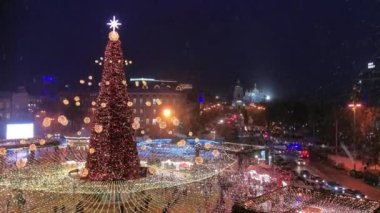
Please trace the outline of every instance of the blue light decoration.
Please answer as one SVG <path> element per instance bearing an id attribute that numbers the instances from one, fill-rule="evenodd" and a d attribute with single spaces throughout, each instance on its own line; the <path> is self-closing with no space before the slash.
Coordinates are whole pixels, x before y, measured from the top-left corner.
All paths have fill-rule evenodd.
<path id="1" fill-rule="evenodd" d="M 198 101 L 200 101 L 198 102 L 202 104 L 203 102 L 204 104 L 204 95 L 205 94 L 201 93 L 199 95 Z"/>
<path id="2" fill-rule="evenodd" d="M 49 75 L 46 75 L 42 76 L 42 79 L 44 83 L 53 83 L 55 80 L 54 76 Z"/>

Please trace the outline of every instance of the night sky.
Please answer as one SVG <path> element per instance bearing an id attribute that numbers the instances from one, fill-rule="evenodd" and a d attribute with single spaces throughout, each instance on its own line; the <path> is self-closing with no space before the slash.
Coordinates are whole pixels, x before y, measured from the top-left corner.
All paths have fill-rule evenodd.
<path id="1" fill-rule="evenodd" d="M 246 88 L 252 87 L 255 82 L 275 97 L 301 96 L 313 94 L 328 95 L 350 89 L 350 85 L 354 78 L 378 52 L 375 45 L 376 26 L 380 26 L 380 1 L 373 0 L 319 0 L 311 1 L 293 0 L 263 1 L 247 0 L 208 0 L 159 0 L 121 1 L 69 0 L 60 1 L 48 0 L 0 0 L 0 71 L 2 82 L 0 89 L 12 89 L 19 85 L 27 84 L 35 76 L 50 74 L 57 76 L 60 82 L 76 82 L 89 74 L 99 75 L 101 70 L 93 61 L 103 55 L 109 30 L 105 23 L 115 15 L 123 24 L 119 31 L 125 55 L 135 63 L 126 71 L 130 77 L 153 77 L 159 79 L 172 79 L 192 83 L 198 88 L 220 93 L 232 93 L 232 87 L 238 77 Z"/>

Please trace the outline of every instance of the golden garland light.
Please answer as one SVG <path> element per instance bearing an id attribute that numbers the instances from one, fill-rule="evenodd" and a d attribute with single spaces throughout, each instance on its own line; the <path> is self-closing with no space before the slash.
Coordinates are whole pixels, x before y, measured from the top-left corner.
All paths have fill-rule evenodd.
<path id="1" fill-rule="evenodd" d="M 140 146 L 141 151 L 142 150 L 146 150 L 146 146 L 145 145 L 141 145 L 143 146 Z"/>
<path id="2" fill-rule="evenodd" d="M 122 84 L 124 85 L 128 85 L 127 84 L 126 80 L 122 80 Z"/>
<path id="3" fill-rule="evenodd" d="M 99 134 L 100 133 L 103 131 L 103 126 L 99 124 L 95 124 L 94 129 L 95 132 Z"/>
<path id="4" fill-rule="evenodd" d="M 80 84 L 85 84 L 85 81 L 81 79 L 80 82 Z"/>
<path id="5" fill-rule="evenodd" d="M 163 102 L 159 99 L 156 99 L 156 103 L 157 105 L 161 105 L 162 103 Z"/>
<path id="6" fill-rule="evenodd" d="M 62 115 L 60 115 L 60 117 L 59 115 L 57 119 L 58 123 L 59 123 L 65 126 L 64 124 L 68 121 L 67 120 L 66 116 Z"/>
<path id="7" fill-rule="evenodd" d="M 27 143 L 26 140 L 22 139 L 21 138 L 20 143 L 21 145 L 25 145 Z"/>
<path id="8" fill-rule="evenodd" d="M 29 151 L 36 151 L 37 150 L 37 146 L 35 144 L 31 144 L 29 147 Z"/>
<path id="9" fill-rule="evenodd" d="M 150 107 L 152 104 L 150 101 L 147 101 L 145 102 L 146 106 Z"/>
<path id="10" fill-rule="evenodd" d="M 91 103 L 92 106 L 95 106 L 96 104 L 95 100 L 94 102 L 93 100 Z"/>
<path id="11" fill-rule="evenodd" d="M 80 177 L 84 178 L 88 176 L 89 172 L 87 168 L 82 168 L 79 172 Z"/>
<path id="12" fill-rule="evenodd" d="M 179 141 L 178 140 L 177 145 L 179 147 L 184 147 L 186 145 L 186 141 L 183 139 Z"/>
<path id="13" fill-rule="evenodd" d="M 46 117 L 43 119 L 42 126 L 46 128 L 51 126 L 51 121 L 52 119 L 48 117 Z"/>
<path id="14" fill-rule="evenodd" d="M 78 107 L 82 104 L 78 101 L 74 103 L 76 104 L 75 105 Z"/>
<path id="15" fill-rule="evenodd" d="M 45 136 L 49 139 L 52 138 L 52 134 L 49 133 Z"/>
<path id="16" fill-rule="evenodd" d="M 107 106 L 107 103 L 103 102 L 102 104 L 101 102 L 101 107 L 104 108 Z"/>
<path id="17" fill-rule="evenodd" d="M 192 137 L 193 136 L 193 132 L 190 131 L 188 134 L 189 137 Z"/>
<path id="18" fill-rule="evenodd" d="M 197 144 L 198 142 L 199 144 L 200 140 L 199 138 L 195 138 L 194 140 Z"/>
<path id="19" fill-rule="evenodd" d="M 105 83 L 106 85 L 110 85 L 110 81 L 106 81 Z"/>
<path id="20" fill-rule="evenodd" d="M 139 129 L 140 127 L 140 123 L 136 123 L 136 122 L 132 124 L 132 128 L 135 130 Z"/>
<path id="21" fill-rule="evenodd" d="M 151 138 L 147 138 L 145 142 L 148 144 L 151 144 L 152 143 L 152 139 Z"/>
<path id="22" fill-rule="evenodd" d="M 81 131 L 77 131 L 77 135 L 79 136 L 83 133 Z"/>
<path id="23" fill-rule="evenodd" d="M 168 133 L 170 135 L 174 134 L 173 133 L 172 130 L 169 130 Z"/>
<path id="24" fill-rule="evenodd" d="M 141 134 L 144 135 L 145 134 L 145 130 L 141 130 Z"/>
<path id="25" fill-rule="evenodd" d="M 139 123 L 140 121 L 140 117 L 135 117 L 133 121 L 135 123 Z"/>
<path id="26" fill-rule="evenodd" d="M 46 144 L 46 140 L 45 139 L 41 139 L 40 138 L 39 143 L 41 146 Z"/>
<path id="27" fill-rule="evenodd" d="M 128 107 L 132 107 L 133 106 L 133 102 L 129 101 L 128 101 L 127 105 Z"/>
<path id="28" fill-rule="evenodd" d="M 7 153 L 5 152 L 7 152 L 5 148 L 0 148 L 0 156 L 6 156 Z"/>
<path id="29" fill-rule="evenodd" d="M 63 99 L 62 103 L 65 105 L 69 105 L 69 103 L 70 103 L 68 99 Z"/>
<path id="30" fill-rule="evenodd" d="M 203 164 L 204 161 L 202 157 L 199 156 L 195 158 L 195 163 L 198 165 Z"/>
<path id="31" fill-rule="evenodd" d="M 152 175 L 156 175 L 157 174 L 157 170 L 156 166 L 152 166 L 148 168 L 148 172 Z"/>

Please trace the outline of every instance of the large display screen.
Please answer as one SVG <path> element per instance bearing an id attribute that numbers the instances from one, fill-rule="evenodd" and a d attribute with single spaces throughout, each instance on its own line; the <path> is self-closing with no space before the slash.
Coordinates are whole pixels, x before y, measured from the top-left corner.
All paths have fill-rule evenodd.
<path id="1" fill-rule="evenodd" d="M 22 139 L 33 138 L 34 136 L 34 124 L 32 123 L 24 123 L 22 124 L 7 124 L 6 133 L 6 139 Z"/>

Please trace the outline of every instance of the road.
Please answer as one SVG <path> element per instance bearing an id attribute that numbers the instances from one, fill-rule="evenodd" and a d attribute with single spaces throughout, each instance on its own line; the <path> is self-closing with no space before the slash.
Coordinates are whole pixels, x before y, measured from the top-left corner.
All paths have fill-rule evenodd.
<path id="1" fill-rule="evenodd" d="M 338 170 L 325 163 L 316 161 L 310 161 L 306 167 L 306 169 L 310 171 L 313 174 L 319 176 L 324 179 L 336 182 L 343 186 L 347 188 L 358 190 L 362 192 L 364 194 L 368 196 L 368 198 L 373 200 L 380 201 L 380 189 L 370 186 L 363 182 L 362 180 L 353 178 L 348 175 L 347 176 L 347 172 Z"/>

